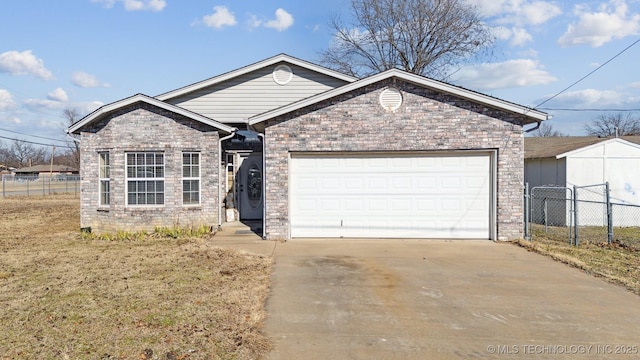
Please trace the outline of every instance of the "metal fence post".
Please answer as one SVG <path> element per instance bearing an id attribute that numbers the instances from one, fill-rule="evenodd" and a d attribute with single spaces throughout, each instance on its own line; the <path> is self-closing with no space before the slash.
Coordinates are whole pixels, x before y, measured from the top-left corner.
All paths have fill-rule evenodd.
<path id="1" fill-rule="evenodd" d="M 574 185 L 574 192 L 573 196 L 574 206 L 574 233 L 575 245 L 578 246 L 579 244 L 579 232 L 578 228 L 579 223 L 578 200 L 578 194 L 577 187 L 578 186 Z"/>
<path id="2" fill-rule="evenodd" d="M 607 181 L 605 184 L 606 203 L 607 219 L 607 225 L 608 229 L 607 236 L 608 244 L 612 244 L 613 240 L 613 218 L 612 205 L 610 199 L 610 189 L 609 184 Z"/>
<path id="3" fill-rule="evenodd" d="M 2 183 L 3 193 L 3 197 L 6 197 L 5 184 L 5 177 L 3 174 L 2 179 Z"/>

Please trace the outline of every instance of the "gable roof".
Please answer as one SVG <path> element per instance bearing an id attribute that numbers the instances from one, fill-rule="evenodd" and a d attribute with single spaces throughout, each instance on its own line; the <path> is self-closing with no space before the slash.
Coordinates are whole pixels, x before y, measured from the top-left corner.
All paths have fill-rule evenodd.
<path id="1" fill-rule="evenodd" d="M 174 90 L 161 94 L 155 97 L 160 100 L 166 101 L 179 96 L 211 86 L 242 75 L 282 62 L 284 62 L 301 67 L 332 77 L 348 82 L 352 82 L 358 79 L 341 73 L 312 63 L 284 54 L 280 54 L 258 62 L 202 81 Z"/>
<path id="2" fill-rule="evenodd" d="M 199 122 L 213 127 L 227 133 L 231 133 L 237 130 L 237 129 L 185 109 L 156 99 L 143 94 L 137 94 L 132 96 L 103 106 L 91 113 L 72 125 L 67 130 L 67 134 L 79 133 L 80 129 L 89 124 L 100 119 L 110 113 L 119 109 L 139 102 L 143 102 L 148 104 L 186 117 Z"/>
<path id="3" fill-rule="evenodd" d="M 584 136 L 580 137 L 525 137 L 524 145 L 525 151 L 525 159 L 544 158 L 560 158 L 564 157 L 573 151 L 591 146 L 606 141 L 613 140 L 617 138 L 605 137 L 603 138 L 591 136 Z M 623 136 L 618 138 L 630 143 L 640 145 L 640 136 Z"/>
<path id="4" fill-rule="evenodd" d="M 343 86 L 296 102 L 265 113 L 259 114 L 249 119 L 249 125 L 252 126 L 277 116 L 282 115 L 331 98 L 366 86 L 381 81 L 391 78 L 395 78 L 421 86 L 466 99 L 470 101 L 478 103 L 501 110 L 522 115 L 529 118 L 528 124 L 549 119 L 546 113 L 484 94 L 446 83 L 414 74 L 398 69 L 391 69 L 381 73 L 353 82 Z"/>

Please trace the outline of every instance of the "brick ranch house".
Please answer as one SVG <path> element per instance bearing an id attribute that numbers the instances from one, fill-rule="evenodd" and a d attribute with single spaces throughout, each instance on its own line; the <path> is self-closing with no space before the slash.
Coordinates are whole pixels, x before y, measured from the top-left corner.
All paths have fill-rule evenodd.
<path id="1" fill-rule="evenodd" d="M 226 220 L 254 221 L 265 239 L 366 237 L 449 238 L 507 240 L 523 237 L 523 126 L 547 120 L 547 114 L 476 92 L 395 69 L 360 80 L 287 55 L 282 54 L 227 73 L 153 97 L 140 94 L 103 106 L 71 126 L 67 132 L 81 135 L 81 226 L 97 231 L 152 229 L 156 226 L 223 226 Z"/>

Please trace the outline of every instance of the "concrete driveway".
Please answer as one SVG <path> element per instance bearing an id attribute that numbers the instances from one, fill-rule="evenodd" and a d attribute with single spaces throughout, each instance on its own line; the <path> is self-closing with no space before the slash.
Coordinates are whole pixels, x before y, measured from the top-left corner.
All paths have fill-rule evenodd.
<path id="1" fill-rule="evenodd" d="M 274 340 L 275 348 L 268 359 L 445 359 L 468 358 L 638 358 L 640 343 L 640 297 L 624 289 L 565 265 L 513 245 L 481 241 L 395 240 L 297 240 L 286 242 L 248 240 L 238 242 L 240 248 L 274 255 L 275 263 L 271 293 L 268 299 L 265 332 Z"/>

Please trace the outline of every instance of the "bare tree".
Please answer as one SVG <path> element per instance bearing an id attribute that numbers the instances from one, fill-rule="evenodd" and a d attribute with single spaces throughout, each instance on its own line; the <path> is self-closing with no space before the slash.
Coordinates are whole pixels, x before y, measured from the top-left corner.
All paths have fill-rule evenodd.
<path id="1" fill-rule="evenodd" d="M 620 113 L 614 114 L 604 114 L 599 116 L 584 127 L 585 131 L 590 135 L 604 137 L 635 135 L 640 135 L 640 118 L 636 117 L 631 114 L 624 115 Z"/>
<path id="2" fill-rule="evenodd" d="M 68 165 L 77 169 L 79 169 L 80 165 L 80 144 L 78 135 L 68 134 L 71 140 L 67 141 L 67 145 L 70 147 L 69 154 L 67 158 Z M 81 117 L 76 109 L 71 108 L 67 108 L 63 110 L 63 117 L 66 121 L 67 127 L 72 125 L 78 121 Z M 66 134 L 66 128 L 65 130 L 65 136 Z"/>
<path id="3" fill-rule="evenodd" d="M 19 168 L 35 165 L 39 165 L 46 164 L 47 153 L 44 148 L 38 147 L 26 141 L 15 138 L 9 150 L 10 153 L 9 164 L 14 167 Z"/>
<path id="4" fill-rule="evenodd" d="M 350 6 L 354 22 L 346 24 L 337 16 L 329 25 L 335 36 L 334 42 L 328 49 L 320 51 L 321 61 L 328 67 L 356 77 L 362 77 L 393 68 L 399 68 L 412 73 L 435 78 L 444 79 L 451 67 L 472 57 L 493 44 L 494 38 L 489 28 L 481 19 L 477 8 L 468 4 L 463 0 L 351 0 Z"/>
<path id="5" fill-rule="evenodd" d="M 533 137 L 562 137 L 567 136 L 567 135 L 555 129 L 554 129 L 553 125 L 550 124 L 546 122 L 542 122 L 539 128 L 531 133 Z"/>
<path id="6" fill-rule="evenodd" d="M 11 153 L 9 148 L 5 146 L 4 142 L 0 141 L 0 167 L 8 167 L 10 166 L 11 158 Z"/>

